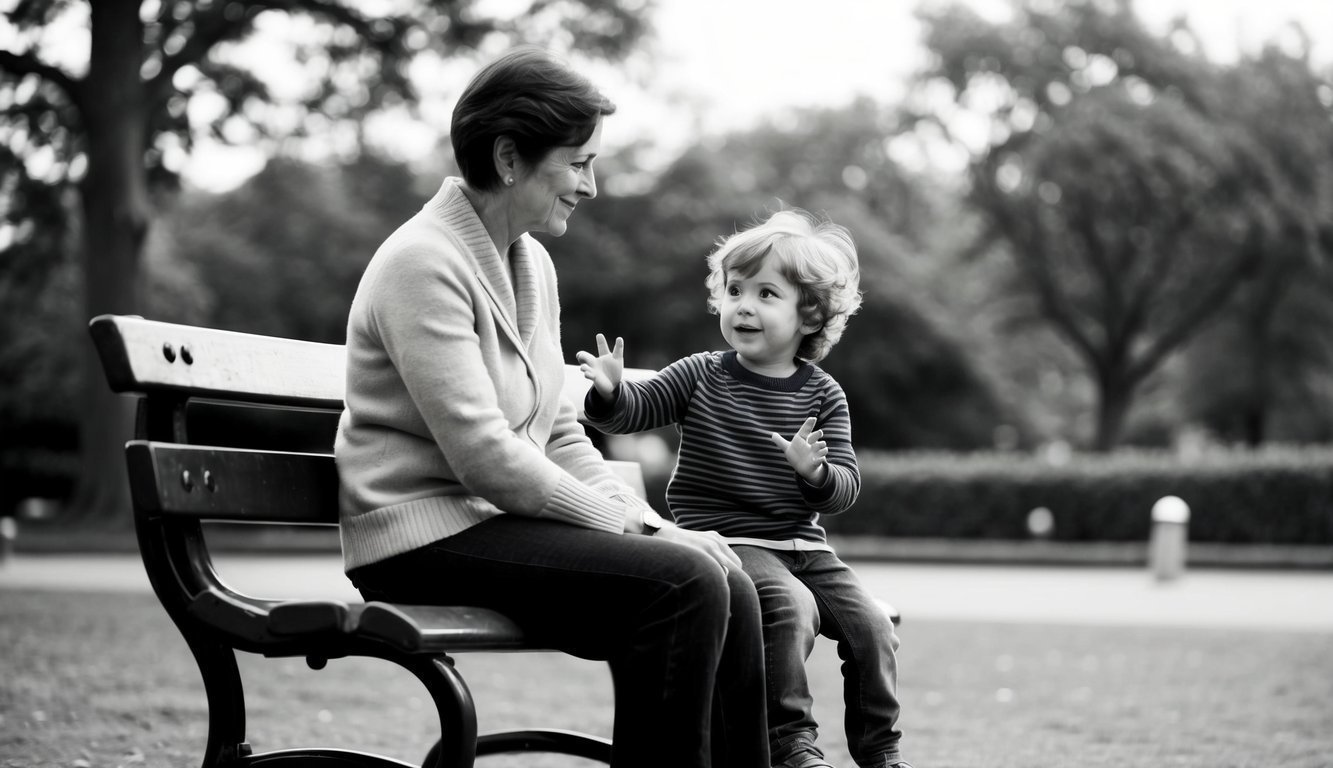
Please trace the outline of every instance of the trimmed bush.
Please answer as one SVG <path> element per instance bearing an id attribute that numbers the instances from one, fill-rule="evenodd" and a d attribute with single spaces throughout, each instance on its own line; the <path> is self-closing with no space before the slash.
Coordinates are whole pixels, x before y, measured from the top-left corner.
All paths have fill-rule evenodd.
<path id="1" fill-rule="evenodd" d="M 1179 496 L 1190 506 L 1189 539 L 1202 542 L 1294 544 L 1333 544 L 1333 450 L 1323 448 L 1211 453 L 1187 462 L 1170 454 L 1132 452 L 1100 456 L 1077 456 L 1062 466 L 1019 454 L 860 454 L 863 488 L 856 506 L 845 514 L 821 519 L 831 534 L 976 539 L 1030 539 L 1027 515 L 1038 506 L 1051 510 L 1055 524 L 1049 538 L 1060 541 L 1145 541 L 1149 535 L 1152 504 L 1165 495 Z"/>

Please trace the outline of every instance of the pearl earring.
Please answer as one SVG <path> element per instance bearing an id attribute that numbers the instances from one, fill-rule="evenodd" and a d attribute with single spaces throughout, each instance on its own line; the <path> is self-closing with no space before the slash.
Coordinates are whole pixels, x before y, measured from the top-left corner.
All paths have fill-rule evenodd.
<path id="1" fill-rule="evenodd" d="M 512 186 L 514 183 L 514 179 L 512 176 L 508 176 L 505 180 L 506 185 Z"/>

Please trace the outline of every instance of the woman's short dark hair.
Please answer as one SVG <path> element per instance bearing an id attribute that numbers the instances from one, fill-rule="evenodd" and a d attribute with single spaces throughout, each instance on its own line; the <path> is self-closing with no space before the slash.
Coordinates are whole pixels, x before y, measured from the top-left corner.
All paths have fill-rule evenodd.
<path id="1" fill-rule="evenodd" d="M 469 185 L 481 190 L 492 190 L 501 183 L 491 154 L 496 140 L 503 135 L 513 139 L 519 157 L 527 164 L 537 163 L 554 147 L 582 145 L 590 138 L 601 116 L 613 114 L 616 106 L 588 81 L 550 53 L 540 48 L 525 46 L 511 51 L 482 68 L 466 86 L 453 112 L 451 124 L 451 140 L 460 172 Z"/>

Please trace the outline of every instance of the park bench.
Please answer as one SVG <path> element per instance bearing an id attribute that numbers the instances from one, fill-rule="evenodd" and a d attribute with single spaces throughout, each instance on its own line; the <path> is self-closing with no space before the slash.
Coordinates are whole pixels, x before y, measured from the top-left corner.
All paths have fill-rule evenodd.
<path id="1" fill-rule="evenodd" d="M 210 553 L 210 522 L 333 527 L 338 523 L 337 478 L 330 447 L 343 401 L 345 349 L 339 346 L 150 321 L 139 317 L 102 315 L 90 321 L 90 330 L 112 391 L 139 395 L 134 439 L 126 447 L 137 539 L 151 586 L 193 652 L 203 679 L 210 721 L 202 766 L 297 765 L 402 766 L 402 761 L 355 750 L 308 747 L 253 753 L 246 736 L 246 704 L 237 651 L 272 657 L 304 657 L 311 668 L 320 669 L 331 659 L 358 656 L 381 658 L 406 668 L 424 684 L 438 710 L 441 737 L 425 758 L 424 766 L 470 767 L 477 756 L 509 752 L 550 752 L 610 763 L 611 745 L 608 739 L 566 730 L 541 728 L 480 734 L 470 689 L 454 665 L 452 654 L 488 651 L 540 651 L 514 622 L 500 613 L 478 608 L 255 597 L 233 589 L 219 576 Z M 638 464 L 613 461 L 613 466 L 643 494 Z M 567 396 L 579 398 L 586 384 L 573 366 L 567 372 Z"/>

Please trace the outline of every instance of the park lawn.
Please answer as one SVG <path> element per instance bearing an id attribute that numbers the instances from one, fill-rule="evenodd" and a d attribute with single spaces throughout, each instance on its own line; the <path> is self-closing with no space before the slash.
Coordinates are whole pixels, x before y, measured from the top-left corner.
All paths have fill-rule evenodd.
<path id="1" fill-rule="evenodd" d="M 1142 765 L 1194 768 L 1328 768 L 1333 760 L 1333 634 L 1270 632 L 1244 626 L 1240 611 L 1235 631 L 1146 627 L 1092 627 L 906 620 L 901 628 L 900 677 L 905 753 L 919 768 L 1124 768 Z M 0 591 L 0 768 L 196 767 L 206 733 L 206 706 L 192 657 L 151 594 Z M 415 764 L 425 755 L 438 725 L 429 699 L 414 678 L 389 663 L 366 659 L 337 660 L 315 673 L 300 660 L 242 657 L 250 700 L 250 740 L 257 751 L 316 743 L 381 752 Z M 476 696 L 482 730 L 536 725 L 580 729 L 609 736 L 611 712 L 610 680 L 604 665 L 555 654 L 474 654 L 457 659 Z M 842 734 L 838 662 L 832 643 L 821 642 L 811 662 L 822 742 L 835 765 L 852 767 Z M 527 755 L 487 758 L 479 766 L 572 767 L 593 765 L 573 758 Z"/>

